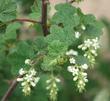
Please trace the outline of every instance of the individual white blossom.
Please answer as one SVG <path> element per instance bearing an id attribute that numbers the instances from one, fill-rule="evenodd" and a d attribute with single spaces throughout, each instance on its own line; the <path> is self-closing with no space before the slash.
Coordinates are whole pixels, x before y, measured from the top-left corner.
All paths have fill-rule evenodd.
<path id="1" fill-rule="evenodd" d="M 81 25 L 82 30 L 86 30 L 86 27 L 83 25 Z"/>
<path id="2" fill-rule="evenodd" d="M 31 60 L 30 59 L 26 59 L 25 62 L 25 64 L 30 65 L 31 64 Z"/>
<path id="3" fill-rule="evenodd" d="M 99 41 L 97 37 L 94 39 L 92 39 L 93 43 L 93 47 L 96 49 L 100 48 Z"/>
<path id="4" fill-rule="evenodd" d="M 81 36 L 80 32 L 75 32 L 75 38 L 77 38 L 77 39 Z"/>
<path id="5" fill-rule="evenodd" d="M 29 71 L 25 70 L 22 68 L 21 70 L 20 68 L 19 74 L 24 76 L 20 78 L 17 78 L 17 81 L 20 82 L 21 82 L 22 90 L 22 91 L 25 95 L 29 95 L 31 92 L 31 88 L 36 86 L 36 85 L 38 82 L 40 78 L 36 76 L 37 74 L 37 73 L 34 68 L 30 68 Z"/>
<path id="6" fill-rule="evenodd" d="M 26 72 L 22 67 L 19 71 L 20 76 L 21 75 L 24 75 Z"/>
<path id="7" fill-rule="evenodd" d="M 88 70 L 88 65 L 86 64 L 81 65 L 82 68 L 86 70 L 87 68 Z"/>
<path id="8" fill-rule="evenodd" d="M 67 53 L 66 51 L 66 55 L 69 56 L 77 56 L 78 54 L 78 52 L 72 49 L 70 49 Z"/>
<path id="9" fill-rule="evenodd" d="M 76 61 L 73 57 L 69 59 L 69 60 L 71 64 L 75 64 L 76 62 Z"/>
<path id="10" fill-rule="evenodd" d="M 78 69 L 73 66 L 68 66 L 67 69 L 69 72 L 73 73 L 73 75 L 74 75 L 78 74 L 79 70 L 80 69 Z"/>
<path id="11" fill-rule="evenodd" d="M 60 79 L 56 77 L 55 80 L 58 84 L 59 83 L 62 81 Z"/>

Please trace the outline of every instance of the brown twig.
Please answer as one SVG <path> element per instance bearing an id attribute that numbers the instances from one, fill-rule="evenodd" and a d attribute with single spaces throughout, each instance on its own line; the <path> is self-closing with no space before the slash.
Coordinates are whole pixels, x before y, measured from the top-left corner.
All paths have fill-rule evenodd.
<path id="1" fill-rule="evenodd" d="M 42 0 L 42 19 L 41 24 L 42 22 L 42 27 L 44 35 L 45 37 L 48 33 L 47 22 L 47 0 Z"/>
<path id="2" fill-rule="evenodd" d="M 41 24 L 41 22 L 39 21 L 37 21 L 29 19 L 14 19 L 16 20 L 11 20 L 15 22 L 16 21 L 22 22 L 26 22 L 37 23 Z"/>
<path id="3" fill-rule="evenodd" d="M 31 19 L 15 19 L 8 21 L 3 23 L 3 24 L 0 25 L 0 27 L 5 25 L 8 24 L 15 22 L 26 22 L 37 23 L 41 24 L 41 22 L 40 21 L 36 21 Z"/>
<path id="4" fill-rule="evenodd" d="M 18 83 L 17 80 L 17 78 L 23 77 L 21 75 L 19 76 L 14 80 L 13 81 L 11 84 L 11 85 L 5 94 L 2 98 L 1 101 L 7 101 L 7 100 L 11 94 L 12 94 L 15 89 Z"/>

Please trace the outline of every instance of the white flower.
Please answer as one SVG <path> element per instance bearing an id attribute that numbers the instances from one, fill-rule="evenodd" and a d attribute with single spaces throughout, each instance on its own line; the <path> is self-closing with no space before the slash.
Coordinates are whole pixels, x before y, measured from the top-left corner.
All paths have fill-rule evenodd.
<path id="1" fill-rule="evenodd" d="M 75 32 L 75 38 L 79 39 L 78 38 L 82 35 L 78 32 Z"/>
<path id="2" fill-rule="evenodd" d="M 73 81 L 77 81 L 78 80 L 78 76 L 75 76 L 73 79 Z"/>
<path id="3" fill-rule="evenodd" d="M 73 58 L 70 58 L 69 60 L 71 64 L 75 64 L 76 62 L 77 61 Z"/>
<path id="4" fill-rule="evenodd" d="M 87 48 L 86 46 L 82 44 L 83 45 L 79 45 L 78 48 L 84 50 L 88 49 Z"/>
<path id="5" fill-rule="evenodd" d="M 17 78 L 17 80 L 18 82 L 23 81 L 23 78 Z"/>
<path id="6" fill-rule="evenodd" d="M 82 85 L 85 83 L 81 80 L 79 80 L 79 84 Z"/>
<path id="7" fill-rule="evenodd" d="M 31 75 L 34 75 L 32 76 L 36 75 L 36 73 L 35 69 L 30 69 L 29 71 Z"/>
<path id="8" fill-rule="evenodd" d="M 97 37 L 94 39 L 92 39 L 93 43 L 93 47 L 96 49 L 100 48 L 99 42 Z"/>
<path id="9" fill-rule="evenodd" d="M 98 43 L 98 38 L 97 37 L 94 39 L 89 39 L 85 40 L 83 44 L 79 45 L 78 48 L 85 48 L 81 50 L 84 50 L 88 48 L 93 48 L 95 50 L 99 48 L 100 48 L 99 41 Z"/>
<path id="10" fill-rule="evenodd" d="M 84 81 L 85 83 L 89 81 L 88 80 L 87 78 L 84 78 Z"/>
<path id="11" fill-rule="evenodd" d="M 67 70 L 73 74 L 73 75 L 77 75 L 79 71 L 79 69 L 74 67 L 75 66 L 68 66 Z"/>
<path id="12" fill-rule="evenodd" d="M 31 64 L 31 60 L 30 59 L 26 59 L 25 62 L 25 64 L 30 65 Z"/>
<path id="13" fill-rule="evenodd" d="M 77 56 L 78 54 L 78 52 L 72 49 L 70 50 L 67 52 L 66 51 L 66 55 L 71 56 Z"/>
<path id="14" fill-rule="evenodd" d="M 19 71 L 20 76 L 21 75 L 24 75 L 26 72 L 22 67 Z"/>
<path id="15" fill-rule="evenodd" d="M 97 54 L 96 50 L 92 50 L 94 49 L 90 50 L 93 55 L 97 56 Z"/>
<path id="16" fill-rule="evenodd" d="M 83 25 L 81 25 L 82 30 L 86 30 L 86 27 Z"/>
<path id="17" fill-rule="evenodd" d="M 55 81 L 58 83 L 62 81 L 58 78 L 55 78 Z"/>
<path id="18" fill-rule="evenodd" d="M 68 66 L 67 69 L 69 72 L 73 72 L 73 70 L 74 66 Z"/>
<path id="19" fill-rule="evenodd" d="M 81 75 L 84 77 L 87 77 L 87 73 L 83 72 L 82 73 Z"/>
<path id="20" fill-rule="evenodd" d="M 87 64 L 83 64 L 82 66 L 81 64 L 81 68 L 86 69 L 84 70 L 88 69 L 88 65 Z"/>
<path id="21" fill-rule="evenodd" d="M 89 39 L 88 39 L 84 41 L 84 46 L 89 48 L 89 46 L 90 48 L 92 44 L 93 44 L 91 40 Z"/>

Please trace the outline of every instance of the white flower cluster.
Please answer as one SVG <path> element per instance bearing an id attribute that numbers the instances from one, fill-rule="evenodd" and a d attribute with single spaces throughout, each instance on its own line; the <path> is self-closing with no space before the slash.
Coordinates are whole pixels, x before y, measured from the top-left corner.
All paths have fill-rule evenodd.
<path id="1" fill-rule="evenodd" d="M 52 77 L 48 80 L 46 82 L 48 86 L 45 88 L 50 91 L 49 96 L 50 94 L 50 98 L 52 101 L 56 101 L 57 97 L 58 90 L 57 83 L 61 82 L 60 81 L 60 79 L 56 77 L 52 76 L 50 76 Z"/>
<path id="2" fill-rule="evenodd" d="M 84 50 L 82 51 L 86 51 L 85 52 L 84 56 L 87 57 L 87 58 L 91 64 L 94 64 L 95 62 L 95 56 L 97 56 L 97 49 L 101 48 L 100 47 L 98 38 L 97 37 L 94 39 L 89 39 L 85 40 L 83 44 L 79 45 L 78 48 Z"/>
<path id="3" fill-rule="evenodd" d="M 86 64 L 80 65 L 80 66 L 76 64 L 75 56 L 79 55 L 78 54 L 76 51 L 72 50 L 68 51 L 66 54 L 68 57 L 69 55 L 69 61 L 71 65 L 67 67 L 67 70 L 72 73 L 73 77 L 73 81 L 75 81 L 77 85 L 77 87 L 79 91 L 79 92 L 83 92 L 81 91 L 84 90 L 86 82 L 88 82 L 87 75 L 87 73 L 85 73 L 85 69 L 86 71 L 88 69 L 88 65 Z"/>
<path id="4" fill-rule="evenodd" d="M 69 72 L 71 72 L 73 76 L 73 81 L 75 81 L 77 85 L 77 87 L 80 93 L 81 92 L 85 89 L 86 82 L 88 82 L 87 75 L 88 74 L 84 71 L 88 69 L 88 65 L 86 64 L 84 64 L 79 66 L 77 65 L 72 66 L 68 66 L 68 68 L 67 68 Z"/>
<path id="5" fill-rule="evenodd" d="M 29 71 L 25 70 L 22 68 L 19 70 L 19 74 L 23 76 L 21 78 L 17 78 L 17 81 L 22 83 L 21 84 L 21 85 L 23 89 L 22 88 L 22 92 L 26 95 L 29 95 L 31 92 L 31 88 L 36 86 L 36 85 L 38 82 L 40 78 L 35 75 L 37 74 L 34 68 L 29 69 Z"/>

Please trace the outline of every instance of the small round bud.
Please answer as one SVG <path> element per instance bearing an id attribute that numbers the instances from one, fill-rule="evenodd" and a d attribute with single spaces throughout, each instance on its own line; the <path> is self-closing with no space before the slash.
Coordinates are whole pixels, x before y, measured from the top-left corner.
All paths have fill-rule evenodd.
<path id="1" fill-rule="evenodd" d="M 25 62 L 25 64 L 30 65 L 31 64 L 31 60 L 30 59 L 26 59 Z"/>

